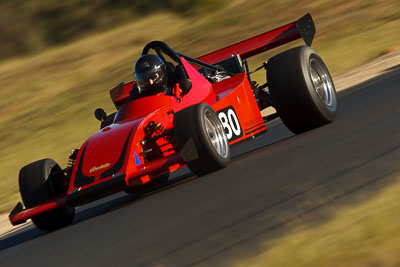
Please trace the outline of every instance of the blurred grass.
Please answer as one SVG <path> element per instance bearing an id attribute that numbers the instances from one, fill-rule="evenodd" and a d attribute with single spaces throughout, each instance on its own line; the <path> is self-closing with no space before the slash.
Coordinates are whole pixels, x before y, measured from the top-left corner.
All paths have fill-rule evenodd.
<path id="1" fill-rule="evenodd" d="M 74 42 L 49 48 L 38 54 L 6 59 L 0 62 L 0 112 L 0 147 L 0 212 L 8 212 L 19 199 L 17 180 L 19 169 L 30 162 L 47 157 L 55 158 L 64 167 L 70 149 L 80 147 L 84 140 L 98 129 L 99 123 L 94 119 L 93 112 L 96 107 L 103 107 L 111 113 L 114 109 L 107 91 L 120 82 L 131 80 L 133 64 L 146 43 L 152 40 L 164 40 L 174 48 L 188 55 L 197 56 L 274 28 L 295 20 L 307 12 L 312 13 L 318 31 L 313 46 L 325 60 L 333 74 L 338 74 L 379 55 L 387 49 L 400 44 L 400 36 L 398 32 L 400 25 L 400 2 L 395 0 L 386 1 L 374 0 L 334 1 L 322 0 L 308 1 L 302 0 L 298 1 L 288 0 L 276 2 L 233 0 L 222 8 L 208 9 L 208 12 L 190 14 L 182 16 L 164 11 L 155 13 L 139 20 L 101 33 L 92 34 Z M 297 42 L 253 58 L 249 63 L 258 63 L 254 67 L 274 53 L 301 43 Z M 19 34 L 29 33 L 29 29 L 23 30 Z M 261 72 L 257 77 L 262 78 Z"/>
<path id="2" fill-rule="evenodd" d="M 9 58 L 18 55 L 24 55 L 44 50 L 50 46 L 57 45 L 76 40 L 86 35 L 102 32 L 133 21 L 137 21 L 147 15 L 161 11 L 175 12 L 185 16 L 200 15 L 205 12 L 221 7 L 226 0 L 154 0 L 150 2 L 146 0 L 100 0 L 96 1 L 86 0 L 66 0 L 62 1 L 44 0 L 38 1 L 0 0 L 0 30 L 1 34 L 0 43 L 0 59 Z"/>
<path id="3" fill-rule="evenodd" d="M 327 267 L 346 266 L 400 266 L 400 260 L 398 254 L 400 247 L 399 225 L 400 217 L 400 211 L 398 206 L 400 193 L 400 172 L 390 177 L 398 181 L 384 189 L 372 199 L 366 197 L 366 201 L 350 207 L 338 208 L 331 205 L 321 208 L 335 213 L 333 219 L 323 224 L 306 227 L 302 226 L 291 227 L 291 232 L 266 244 L 264 251 L 254 258 L 237 264 L 235 266 L 323 266 Z"/>

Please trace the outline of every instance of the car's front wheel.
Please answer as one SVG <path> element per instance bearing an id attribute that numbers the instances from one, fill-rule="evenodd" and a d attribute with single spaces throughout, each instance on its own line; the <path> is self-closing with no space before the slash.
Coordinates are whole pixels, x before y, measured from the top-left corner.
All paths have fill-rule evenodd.
<path id="1" fill-rule="evenodd" d="M 19 186 L 22 199 L 26 208 L 31 208 L 49 200 L 57 196 L 58 194 L 63 193 L 64 188 L 60 188 L 58 184 L 52 181 L 56 175 L 62 175 L 62 171 L 59 165 L 54 160 L 47 158 L 28 164 L 20 170 L 19 177 Z M 74 218 L 75 212 L 74 207 L 69 206 L 66 206 L 50 211 L 32 218 L 33 223 L 40 229 L 46 231 L 51 231 L 70 224 Z"/>
<path id="2" fill-rule="evenodd" d="M 183 159 L 191 171 L 198 176 L 202 176 L 225 167 L 230 160 L 230 149 L 228 140 L 223 126 L 214 110 L 207 103 L 201 103 L 186 108 L 174 114 L 174 133 L 177 143 L 181 149 Z"/>

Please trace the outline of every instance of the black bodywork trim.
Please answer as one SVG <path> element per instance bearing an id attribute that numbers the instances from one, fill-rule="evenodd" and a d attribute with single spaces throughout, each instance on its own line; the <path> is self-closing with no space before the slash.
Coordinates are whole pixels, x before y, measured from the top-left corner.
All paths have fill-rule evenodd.
<path id="1" fill-rule="evenodd" d="M 133 131 L 136 127 L 136 124 L 130 131 L 126 140 L 120 156 L 116 163 L 110 168 L 101 174 L 100 179 L 104 179 L 118 172 L 122 168 L 125 161 L 125 159 L 129 143 L 130 138 Z"/>
<path id="2" fill-rule="evenodd" d="M 127 186 L 125 181 L 126 175 L 121 173 L 120 175 L 116 175 L 110 179 L 101 183 L 95 185 L 82 190 L 77 190 L 68 195 L 66 199 L 67 205 L 73 206 L 77 206 L 82 205 L 101 198 L 115 193 L 123 190 Z"/>
<path id="3" fill-rule="evenodd" d="M 77 170 L 74 181 L 74 186 L 77 187 L 81 187 L 90 184 L 94 182 L 95 176 L 85 176 L 82 172 L 82 167 L 85 153 L 89 140 L 84 147 L 81 154 L 78 165 Z"/>

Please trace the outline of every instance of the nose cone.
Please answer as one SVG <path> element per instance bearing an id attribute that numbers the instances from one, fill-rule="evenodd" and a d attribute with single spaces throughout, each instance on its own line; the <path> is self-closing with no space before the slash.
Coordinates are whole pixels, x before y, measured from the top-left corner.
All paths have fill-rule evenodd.
<path id="1" fill-rule="evenodd" d="M 76 167 L 74 182 L 74 187 L 81 187 L 90 184 L 96 184 L 111 176 L 116 173 L 123 171 L 125 163 L 128 158 L 132 140 L 134 137 L 137 127 L 141 120 L 138 120 L 127 123 L 121 124 L 113 124 L 109 127 L 104 128 L 89 138 L 82 148 L 82 153 L 75 165 Z"/>

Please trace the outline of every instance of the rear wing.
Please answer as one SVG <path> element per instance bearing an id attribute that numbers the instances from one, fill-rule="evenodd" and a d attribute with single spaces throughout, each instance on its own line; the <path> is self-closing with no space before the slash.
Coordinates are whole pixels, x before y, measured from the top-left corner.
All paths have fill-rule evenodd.
<path id="1" fill-rule="evenodd" d="M 221 61 L 234 55 L 239 54 L 242 59 L 245 59 L 292 41 L 302 38 L 307 45 L 311 46 L 315 33 L 315 26 L 311 14 L 308 13 L 296 21 L 259 35 L 237 43 L 197 58 L 199 60 L 211 64 Z"/>

